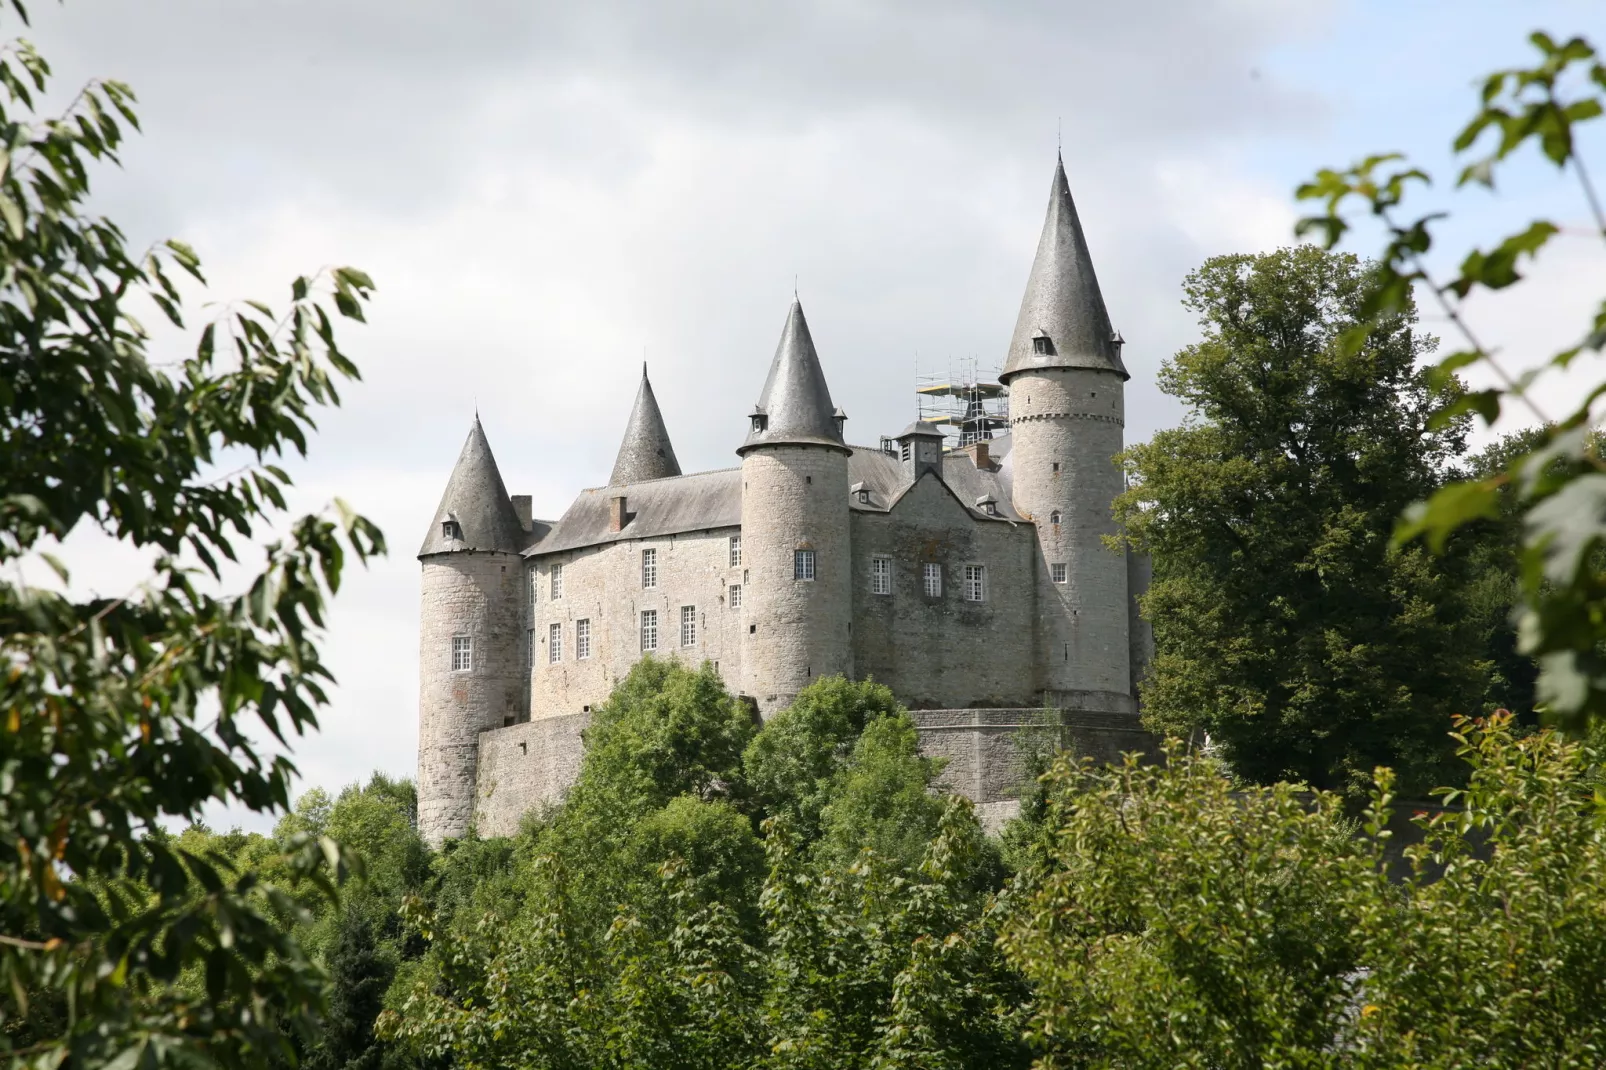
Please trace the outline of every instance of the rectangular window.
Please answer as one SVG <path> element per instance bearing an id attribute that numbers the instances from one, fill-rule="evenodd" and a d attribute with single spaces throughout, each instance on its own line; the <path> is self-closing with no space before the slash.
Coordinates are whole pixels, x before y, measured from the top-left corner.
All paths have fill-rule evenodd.
<path id="1" fill-rule="evenodd" d="M 815 550 L 797 550 L 794 554 L 794 580 L 814 581 L 816 572 L 815 565 L 816 561 Z"/>
<path id="2" fill-rule="evenodd" d="M 682 606 L 680 610 L 680 646 L 689 647 L 696 645 L 697 629 L 696 611 L 694 606 Z"/>
<path id="3" fill-rule="evenodd" d="M 538 570 L 532 566 L 529 571 L 528 597 L 530 605 L 535 605 L 538 600 Z"/>
<path id="4" fill-rule="evenodd" d="M 453 636 L 452 641 L 452 672 L 467 672 L 472 670 L 472 638 L 467 636 Z"/>
<path id="5" fill-rule="evenodd" d="M 658 584 L 658 551 L 654 547 L 642 550 L 642 584 L 644 589 L 655 589 Z"/>
<path id="6" fill-rule="evenodd" d="M 871 589 L 873 594 L 882 595 L 888 595 L 892 594 L 891 559 L 887 557 L 878 556 L 871 558 Z"/>
<path id="7" fill-rule="evenodd" d="M 932 563 L 926 563 L 923 567 L 923 580 L 925 594 L 929 597 L 939 597 L 942 593 L 942 572 L 940 564 Z"/>
<path id="8" fill-rule="evenodd" d="M 550 568 L 550 597 L 553 601 L 563 598 L 563 564 L 553 563 Z"/>
<path id="9" fill-rule="evenodd" d="M 1053 583 L 1059 584 L 1063 584 L 1067 583 L 1067 565 L 1064 563 L 1051 563 L 1051 579 Z"/>
<path id="10" fill-rule="evenodd" d="M 563 649 L 563 641 L 562 624 L 554 623 L 549 626 L 549 646 L 548 657 L 549 663 L 558 663 L 562 661 Z"/>
<path id="11" fill-rule="evenodd" d="M 729 605 L 731 609 L 740 609 L 742 605 L 743 586 L 740 584 L 733 584 L 729 586 Z"/>
<path id="12" fill-rule="evenodd" d="M 730 536 L 729 543 L 729 566 L 733 568 L 742 566 L 742 547 L 741 534 Z"/>
<path id="13" fill-rule="evenodd" d="M 591 653 L 591 623 L 589 619 L 580 619 L 575 622 L 576 642 L 576 658 L 580 660 L 590 659 Z"/>
<path id="14" fill-rule="evenodd" d="M 964 570 L 964 596 L 967 601 L 976 602 L 986 602 L 986 574 L 984 565 L 965 565 Z"/>
<path id="15" fill-rule="evenodd" d="M 656 608 L 641 611 L 640 640 L 642 652 L 657 650 L 658 640 L 658 616 Z"/>
<path id="16" fill-rule="evenodd" d="M 535 631 L 533 627 L 527 631 L 527 665 L 533 668 L 534 662 L 534 637 Z"/>

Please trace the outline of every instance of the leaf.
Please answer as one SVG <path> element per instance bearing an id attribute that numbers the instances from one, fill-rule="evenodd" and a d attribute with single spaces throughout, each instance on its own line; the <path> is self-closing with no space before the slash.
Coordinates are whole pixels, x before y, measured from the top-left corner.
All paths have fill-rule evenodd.
<path id="1" fill-rule="evenodd" d="M 1491 519 L 1499 515 L 1499 489 L 1502 479 L 1453 482 L 1437 491 L 1426 502 L 1418 502 L 1407 508 L 1393 535 L 1392 543 L 1396 548 L 1424 535 L 1433 552 L 1442 553 L 1449 538 L 1455 531 L 1474 520 Z"/>
<path id="2" fill-rule="evenodd" d="M 1590 472 L 1570 478 L 1559 490 L 1542 500 L 1529 511 L 1525 519 L 1526 538 L 1529 545 L 1542 551 L 1545 577 L 1552 583 L 1565 587 L 1572 584 L 1586 565 L 1590 553 L 1606 532 L 1606 473 Z"/>

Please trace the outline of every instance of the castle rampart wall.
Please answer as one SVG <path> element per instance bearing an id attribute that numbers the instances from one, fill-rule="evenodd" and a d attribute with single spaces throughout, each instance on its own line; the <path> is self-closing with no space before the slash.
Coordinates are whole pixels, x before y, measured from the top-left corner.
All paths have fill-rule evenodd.
<path id="1" fill-rule="evenodd" d="M 479 737 L 475 826 L 480 836 L 507 836 L 515 834 L 524 815 L 556 805 L 578 776 L 583 750 L 582 734 L 590 719 L 588 714 L 566 714 L 487 731 Z"/>

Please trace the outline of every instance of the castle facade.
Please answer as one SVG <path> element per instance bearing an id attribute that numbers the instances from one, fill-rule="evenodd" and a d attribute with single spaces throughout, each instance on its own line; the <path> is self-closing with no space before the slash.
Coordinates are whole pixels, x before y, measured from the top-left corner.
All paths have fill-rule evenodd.
<path id="1" fill-rule="evenodd" d="M 794 301 L 731 468 L 682 474 L 645 369 L 609 484 L 583 491 L 558 520 L 534 519 L 530 496 L 509 496 L 477 416 L 419 553 L 422 569 L 418 791 L 420 831 L 431 844 L 468 833 L 509 834 L 527 810 L 556 801 L 578 773 L 583 726 L 631 666 L 645 654 L 713 664 L 728 686 L 767 717 L 819 676 L 874 677 L 913 710 L 925 750 L 948 757 L 947 781 L 985 806 L 1005 805 L 1019 775 L 1018 729 L 1047 724 L 1087 750 L 1106 754 L 1143 745 L 1134 695 L 1151 641 L 1134 603 L 1148 582 L 1145 559 L 1108 548 L 1124 425 L 1122 339 L 1111 326 L 1061 163 L 1054 171 L 1047 216 L 999 382 L 1007 393 L 1007 432 L 950 449 L 934 424 L 917 422 L 873 448 L 849 444 L 800 305 Z"/>

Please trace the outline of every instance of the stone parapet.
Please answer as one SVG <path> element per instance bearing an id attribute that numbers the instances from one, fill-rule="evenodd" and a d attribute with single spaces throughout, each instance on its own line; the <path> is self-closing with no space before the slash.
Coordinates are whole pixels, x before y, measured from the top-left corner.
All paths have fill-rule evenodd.
<path id="1" fill-rule="evenodd" d="M 976 709 L 917 710 L 909 713 L 919 732 L 922 754 L 948 760 L 939 782 L 946 789 L 965 795 L 981 807 L 1016 800 L 1025 792 L 1033 755 L 1063 748 L 1100 762 L 1118 762 L 1122 754 L 1133 750 L 1153 754 L 1159 749 L 1153 736 L 1142 727 L 1137 714 L 1093 709 Z"/>

